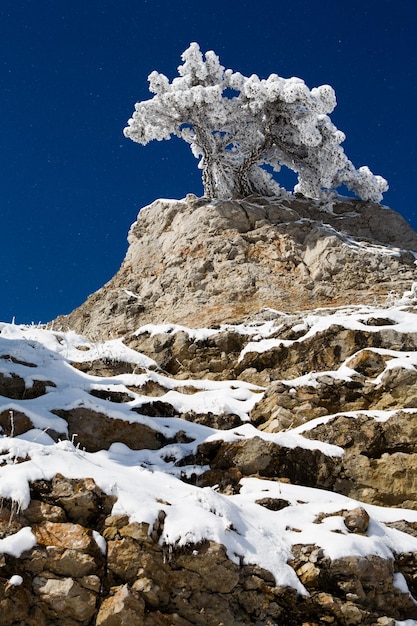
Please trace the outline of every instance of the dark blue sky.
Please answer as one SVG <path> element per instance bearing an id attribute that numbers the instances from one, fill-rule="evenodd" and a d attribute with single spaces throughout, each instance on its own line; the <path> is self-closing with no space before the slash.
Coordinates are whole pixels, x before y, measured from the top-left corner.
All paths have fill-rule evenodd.
<path id="1" fill-rule="evenodd" d="M 0 321 L 45 322 L 78 306 L 117 271 L 127 249 L 126 234 L 139 209 L 159 197 L 183 198 L 188 192 L 203 194 L 199 172 L 187 145 L 177 140 L 140 146 L 123 137 L 122 131 L 136 101 L 149 98 L 147 76 L 154 68 L 173 78 L 182 53 L 192 40 L 199 42 L 202 50 L 215 49 L 225 67 L 266 78 L 270 73 L 303 78 L 310 88 L 328 82 L 336 91 L 338 105 L 331 119 L 347 135 L 344 149 L 356 167 L 365 164 L 389 180 L 390 190 L 383 200 L 417 227 L 416 192 L 416 78 L 417 2 L 413 0 L 265 0 L 261 2 L 238 0 L 176 0 L 1 0 L 0 7 L 1 148 L 0 153 Z"/>

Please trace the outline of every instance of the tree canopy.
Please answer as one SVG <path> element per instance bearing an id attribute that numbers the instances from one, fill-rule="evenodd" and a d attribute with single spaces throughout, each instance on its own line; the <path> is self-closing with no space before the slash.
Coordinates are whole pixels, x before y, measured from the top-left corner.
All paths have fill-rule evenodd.
<path id="1" fill-rule="evenodd" d="M 278 195 L 281 188 L 272 175 L 285 166 L 297 173 L 298 180 L 293 190 L 311 198 L 327 198 L 331 192 L 344 185 L 362 199 L 379 202 L 389 186 L 384 178 L 374 175 L 366 165 L 356 170 L 341 146 L 346 136 L 331 122 L 329 115 L 336 106 L 335 92 L 331 86 L 325 85 L 309 89 L 303 80 L 294 77 L 286 79 L 274 74 L 263 80 L 254 74 L 248 77 L 222 66 L 217 55 L 211 50 L 202 55 L 198 43 L 192 43 L 182 55 L 183 64 L 178 67 L 179 76 L 170 82 L 166 76 L 153 70 L 148 78 L 150 91 L 155 95 L 150 99 L 136 104 L 133 115 L 124 131 L 125 136 L 143 145 L 155 139 L 159 141 L 176 136 L 188 142 L 202 172 L 205 195 L 211 198 L 239 198 L 255 193 L 267 196 Z"/>

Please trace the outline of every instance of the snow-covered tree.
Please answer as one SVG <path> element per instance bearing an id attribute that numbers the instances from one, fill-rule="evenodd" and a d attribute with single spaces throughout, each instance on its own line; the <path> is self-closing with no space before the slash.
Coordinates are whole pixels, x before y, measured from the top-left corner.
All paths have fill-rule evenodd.
<path id="1" fill-rule="evenodd" d="M 346 156 L 341 145 L 346 136 L 334 126 L 329 117 L 336 105 L 335 91 L 328 84 L 311 89 L 299 78 L 286 79 L 273 74 L 266 79 L 259 79 L 257 75 L 246 77 L 222 66 L 217 55 L 211 50 L 203 56 L 197 43 L 192 43 L 182 56 L 183 64 L 178 69 L 179 75 L 170 82 L 166 76 L 155 71 L 148 78 L 151 92 L 155 94 L 150 100 L 137 103 L 133 115 L 124 131 L 125 136 L 144 145 L 153 140 L 161 140 L 176 136 L 189 143 L 202 171 L 205 194 L 211 198 L 239 198 L 255 193 L 263 195 L 277 195 L 280 189 L 271 172 L 278 172 L 283 165 L 297 173 L 299 180 L 293 190 L 311 198 L 323 198 L 343 184 L 364 200 L 379 201 L 389 186 L 384 178 L 372 174 L 368 167 L 355 168 Z"/>

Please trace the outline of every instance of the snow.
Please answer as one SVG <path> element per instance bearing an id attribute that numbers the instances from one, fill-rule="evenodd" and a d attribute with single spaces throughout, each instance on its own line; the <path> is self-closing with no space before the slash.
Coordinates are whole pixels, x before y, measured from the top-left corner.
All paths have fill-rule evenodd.
<path id="1" fill-rule="evenodd" d="M 246 353 L 255 352 L 262 353 L 270 350 L 276 347 L 284 346 L 285 347 L 292 345 L 294 341 L 288 340 L 278 340 L 274 338 L 267 339 L 263 339 L 259 341 L 255 341 L 248 343 L 245 347 L 241 352 L 239 356 L 239 362 L 242 361 Z"/>
<path id="2" fill-rule="evenodd" d="M 256 322 L 241 324 L 222 324 L 217 328 L 190 328 L 177 324 L 146 324 L 139 328 L 134 334 L 138 336 L 142 334 L 149 334 L 151 337 L 159 334 L 174 334 L 178 332 L 185 332 L 191 340 L 203 341 L 222 332 L 229 331 L 244 335 L 263 337 L 267 336 L 278 329 L 274 320 L 264 322 Z"/>
<path id="3" fill-rule="evenodd" d="M 4 553 L 18 558 L 26 551 L 31 549 L 36 543 L 36 539 L 30 527 L 24 527 L 16 533 L 0 540 L 0 553 Z"/>
<path id="4" fill-rule="evenodd" d="M 92 533 L 94 539 L 100 550 L 103 555 L 105 555 L 107 551 L 107 546 L 105 538 L 99 533 L 95 530 L 93 530 Z"/>
<path id="5" fill-rule="evenodd" d="M 394 574 L 394 586 L 398 589 L 403 593 L 409 593 L 408 586 L 406 582 L 405 578 L 403 574 L 399 572 L 395 573 Z"/>
<path id="6" fill-rule="evenodd" d="M 304 332 L 304 335 L 293 340 L 284 340 L 277 338 L 267 338 L 259 328 L 259 339 L 254 338 L 251 342 L 247 344 L 240 354 L 239 361 L 243 359 L 244 355 L 249 352 L 257 352 L 262 353 L 281 346 L 289 347 L 295 343 L 304 342 L 320 332 L 328 330 L 330 326 L 336 325 L 351 330 L 365 330 L 369 332 L 379 332 L 383 329 L 393 329 L 399 333 L 417 333 L 416 315 L 400 305 L 385 309 L 378 309 L 374 307 L 363 306 L 351 307 L 343 307 L 339 309 L 327 311 L 323 309 L 311 314 L 307 314 L 302 323 L 295 324 L 291 331 L 298 333 Z M 390 323 L 383 325 L 371 325 L 370 320 L 378 318 L 389 318 Z M 278 331 L 277 327 L 269 329 L 271 334 Z M 417 358 L 414 352 L 414 358 Z"/>
<path id="7" fill-rule="evenodd" d="M 18 436 L 0 436 L 0 497 L 14 502 L 16 507 L 26 508 L 30 500 L 29 483 L 34 480 L 51 480 L 58 472 L 69 478 L 91 477 L 104 492 L 117 497 L 112 514 L 127 514 L 132 521 L 153 524 L 161 508 L 167 513 L 160 543 L 176 546 L 196 544 L 205 539 L 223 544 L 234 563 L 252 563 L 269 570 L 275 577 L 277 585 L 291 585 L 301 594 L 307 593 L 288 563 L 295 543 L 316 544 L 332 559 L 355 556 L 377 555 L 393 560 L 395 553 L 417 551 L 417 538 L 384 524 L 400 520 L 417 522 L 417 511 L 385 508 L 364 504 L 336 493 L 253 477 L 241 479 L 240 493 L 226 496 L 212 488 L 198 486 L 198 477 L 207 467 L 177 462 L 195 453 L 200 443 L 220 440 L 231 442 L 255 437 L 288 448 L 316 449 L 330 457 L 340 457 L 344 451 L 337 446 L 303 437 L 303 432 L 337 417 L 329 414 L 286 432 L 270 433 L 259 431 L 250 422 L 250 412 L 263 395 L 263 388 L 241 380 L 176 380 L 161 372 L 153 360 L 128 348 L 121 339 L 94 343 L 72 332 L 65 333 L 33 326 L 19 326 L 2 323 L 0 327 L 0 374 L 21 376 L 29 388 L 35 380 L 50 381 L 45 394 L 33 399 L 12 399 L 1 397 L 0 412 L 22 412 L 31 419 L 33 428 Z M 159 450 L 133 450 L 121 442 L 115 442 L 106 450 L 87 452 L 67 439 L 66 422 L 52 411 L 85 407 L 113 419 L 145 424 L 169 438 L 182 431 L 185 436 Z M 301 336 L 296 341 L 301 342 L 334 324 L 347 328 L 361 328 L 373 332 L 385 327 L 370 324 L 373 317 L 391 320 L 387 327 L 402 333 L 417 333 L 416 316 L 402 303 L 383 310 L 362 306 L 329 311 L 323 309 L 298 320 L 294 327 Z M 268 350 L 283 343 L 271 336 L 280 330 L 278 312 L 276 320 L 226 327 L 247 337 L 247 344 L 242 353 Z M 143 371 L 139 374 L 123 374 L 116 376 L 91 376 L 71 366 L 72 361 L 83 362 L 109 358 L 135 364 Z M 181 419 L 175 415 L 186 412 L 239 415 L 243 423 L 238 427 L 223 431 Z M 0 551 L 18 557 L 36 544 L 31 528 L 24 528 L 17 533 L 0 540 Z M 364 507 L 371 517 L 366 535 L 349 533 L 340 511 Z M 206 339 L 220 329 L 189 329 L 176 325 L 146 325 L 136 333 L 186 332 L 194 340 Z M 417 368 L 417 353 L 373 349 L 386 359 L 386 368 Z M 154 418 L 140 413 L 140 406 L 156 400 L 173 406 L 173 416 Z M 293 393 L 299 385 L 317 385 L 324 372 L 315 372 L 302 377 L 282 381 Z M 90 395 L 93 390 L 127 393 L 131 401 L 118 403 Z M 147 380 L 157 383 L 167 391 L 156 398 L 136 392 Z M 279 511 L 272 511 L 256 503 L 266 497 L 287 500 L 290 505 Z M 343 414 L 354 418 L 367 413 L 379 421 L 389 419 L 395 411 L 361 411 Z M 326 376 L 347 380 L 354 373 L 345 362 L 336 372 L 325 372 Z M 99 548 L 105 553 L 107 543 L 97 531 L 92 533 Z M 409 592 L 404 578 L 396 574 L 395 585 L 404 592 Z M 197 477 L 197 485 L 186 483 L 181 479 L 192 474 Z M 57 443 L 47 432 L 51 429 L 62 434 Z M 327 514 L 319 524 L 316 519 L 321 512 Z M 185 387 L 193 387 L 194 393 L 182 393 Z M 398 624 L 408 626 L 416 623 L 409 620 Z"/>
<path id="8" fill-rule="evenodd" d="M 293 431 L 281 432 L 272 434 L 260 431 L 250 424 L 246 424 L 226 431 L 218 431 L 213 435 L 208 437 L 205 441 L 211 441 L 220 440 L 228 442 L 258 437 L 266 441 L 272 442 L 281 446 L 292 449 L 298 447 L 311 450 L 316 449 L 331 457 L 337 457 L 343 455 L 343 449 L 338 446 L 304 438 Z"/>

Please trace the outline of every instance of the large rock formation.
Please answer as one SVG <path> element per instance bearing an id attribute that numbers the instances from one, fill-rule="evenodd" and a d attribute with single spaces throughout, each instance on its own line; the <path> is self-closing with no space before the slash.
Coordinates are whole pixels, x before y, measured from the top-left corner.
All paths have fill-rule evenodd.
<path id="1" fill-rule="evenodd" d="M 390 292 L 402 293 L 417 277 L 415 258 L 408 250 L 417 250 L 417 235 L 398 214 L 379 205 L 346 199 L 324 207 L 302 198 L 286 197 L 273 200 L 255 197 L 240 201 L 210 201 L 188 196 L 184 201 L 160 200 L 141 210 L 129 233 L 129 249 L 120 270 L 110 281 L 70 315 L 58 319 L 56 323 L 64 329 L 70 328 L 94 338 L 105 338 L 130 332 L 147 323 L 173 322 L 195 327 L 235 321 L 268 306 L 288 312 L 323 306 L 384 302 Z"/>
<path id="2" fill-rule="evenodd" d="M 321 624 L 394 626 L 398 620 L 417 625 L 417 299 L 415 257 L 417 235 L 391 210 L 351 200 L 337 202 L 326 212 L 300 198 L 215 203 L 189 198 L 182 202 L 160 201 L 142 211 L 130 232 L 130 249 L 118 275 L 71 315 L 58 319 L 50 329 L 0 324 L 0 626 L 206 626 L 317 626 Z M 101 341 L 109 335 L 125 338 Z"/>

